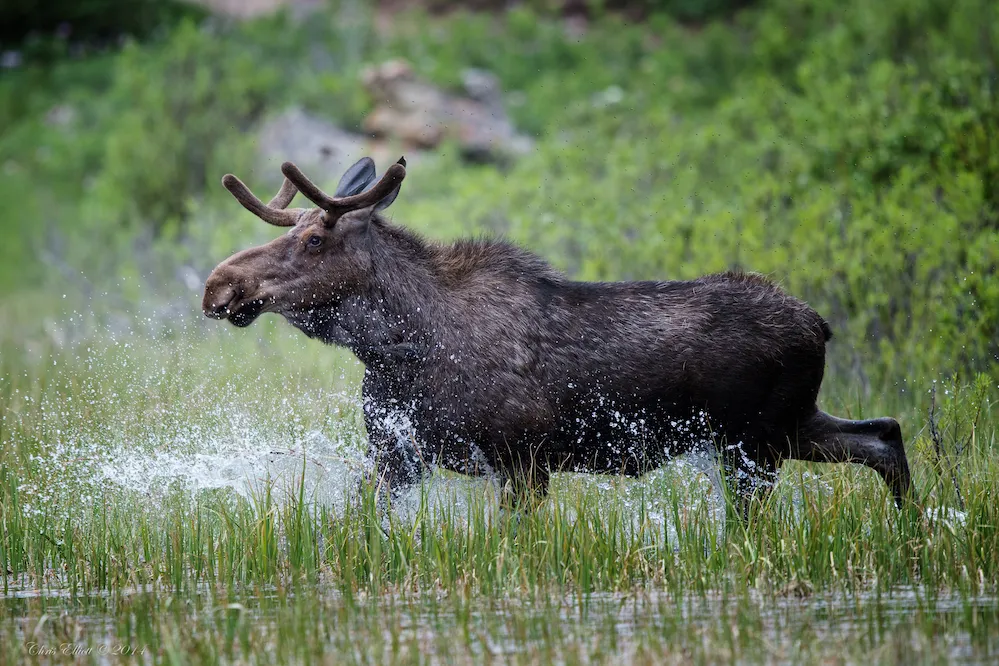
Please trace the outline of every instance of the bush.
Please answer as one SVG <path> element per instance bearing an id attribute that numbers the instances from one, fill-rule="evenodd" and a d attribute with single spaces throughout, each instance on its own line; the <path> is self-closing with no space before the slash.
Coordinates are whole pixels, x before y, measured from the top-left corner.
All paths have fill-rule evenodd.
<path id="1" fill-rule="evenodd" d="M 425 76 L 445 86 L 456 86 L 464 66 L 483 66 L 499 74 L 518 124 L 538 135 L 537 151 L 509 168 L 469 167 L 448 156 L 414 166 L 403 197 L 393 209 L 398 219 L 440 238 L 477 233 L 504 233 L 540 252 L 577 277 L 587 279 L 689 278 L 710 271 L 739 268 L 765 272 L 814 305 L 838 331 L 830 352 L 833 383 L 847 378 L 871 391 L 969 368 L 999 376 L 999 283 L 999 106 L 996 102 L 999 28 L 995 6 L 984 0 L 891 0 L 873 5 L 862 0 L 773 0 L 764 7 L 747 9 L 731 21 L 688 31 L 661 14 L 632 25 L 613 15 L 603 16 L 579 37 L 521 7 L 502 16 L 461 14 L 442 20 L 410 15 L 390 37 L 375 37 L 368 13 L 347 19 L 335 12 L 297 27 L 280 17 L 224 29 L 184 22 L 160 44 L 127 46 L 111 70 L 55 93 L 55 82 L 71 80 L 56 69 L 42 78 L 22 71 L 21 83 L 0 81 L 0 115 L 11 127 L 0 139 L 0 162 L 17 175 L 6 184 L 65 235 L 83 267 L 96 256 L 148 271 L 151 253 L 167 268 L 180 262 L 202 262 L 245 243 L 246 220 L 216 183 L 224 171 L 251 171 L 252 149 L 244 133 L 266 112 L 295 102 L 355 125 L 366 108 L 356 76 L 364 63 L 403 55 Z M 55 131 L 39 119 L 66 97 L 79 109 L 77 122 Z M 20 229 L 20 215 L 0 210 L 0 229 Z M 9 255 L 21 254 L 30 243 L 13 243 Z M 25 82 L 45 80 L 43 96 Z M 148 250 L 132 259 L 137 244 Z"/>
<path id="2" fill-rule="evenodd" d="M 40 2 L 29 0 L 4 0 L 0 5 L 0 46 L 3 50 L 16 48 L 29 50 L 29 59 L 50 59 L 65 54 L 70 45 L 113 43 L 122 36 L 143 37 L 162 27 L 169 26 L 182 16 L 202 14 L 191 5 L 171 0 L 59 0 Z"/>
<path id="3" fill-rule="evenodd" d="M 479 231 L 504 233 L 544 253 L 572 274 L 587 279 L 693 277 L 707 271 L 741 268 L 768 273 L 817 307 L 839 331 L 831 354 L 833 379 L 859 376 L 868 390 L 966 368 L 999 374 L 999 290 L 993 277 L 999 267 L 999 203 L 996 199 L 999 129 L 993 70 L 987 62 L 942 53 L 924 62 L 886 55 L 863 66 L 832 67 L 829 63 L 868 59 L 848 43 L 819 37 L 824 47 L 801 59 L 791 74 L 759 72 L 744 77 L 719 104 L 697 110 L 635 78 L 617 104 L 588 103 L 571 108 L 561 130 L 544 138 L 537 153 L 507 172 L 453 170 L 450 185 L 398 215 L 424 225 L 432 233 L 449 235 Z M 439 210 L 455 211 L 456 225 L 442 232 Z M 878 359 L 861 368 L 858 358 Z"/>
<path id="4" fill-rule="evenodd" d="M 207 184 L 217 182 L 216 174 L 208 169 L 221 167 L 215 162 L 216 150 L 247 131 L 262 113 L 267 99 L 280 86 L 279 72 L 235 45 L 190 22 L 184 22 L 162 49 L 150 52 L 133 43 L 126 48 L 118 60 L 114 84 L 109 93 L 110 104 L 119 112 L 107 134 L 102 173 L 96 181 L 104 210 L 116 212 L 118 219 L 139 222 L 157 231 L 182 219 L 190 198 L 202 192 Z"/>

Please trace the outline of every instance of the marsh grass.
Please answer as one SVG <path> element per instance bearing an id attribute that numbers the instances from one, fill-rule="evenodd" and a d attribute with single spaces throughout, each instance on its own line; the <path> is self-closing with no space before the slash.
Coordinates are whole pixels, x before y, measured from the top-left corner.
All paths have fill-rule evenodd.
<path id="1" fill-rule="evenodd" d="M 876 475 L 858 467 L 787 464 L 770 499 L 753 507 L 746 521 L 734 519 L 717 479 L 684 461 L 641 479 L 558 474 L 550 498 L 530 510 L 512 508 L 494 483 L 441 473 L 386 512 L 376 499 L 377 483 L 365 461 L 357 397 L 358 367 L 349 357 L 324 349 L 322 362 L 281 331 L 264 327 L 257 338 L 195 328 L 157 340 L 135 333 L 25 353 L 4 342 L 0 388 L 0 520 L 7 655 L 19 652 L 45 616 L 41 632 L 76 631 L 93 644 L 113 638 L 155 646 L 155 660 L 232 659 L 291 641 L 283 660 L 308 659 L 307 651 L 338 644 L 348 660 L 417 660 L 430 648 L 439 660 L 466 660 L 508 649 L 524 662 L 600 660 L 622 652 L 614 642 L 622 606 L 643 598 L 648 608 L 632 608 L 632 637 L 619 636 L 637 661 L 645 656 L 789 658 L 787 622 L 773 620 L 797 598 L 838 600 L 824 621 L 815 603 L 797 615 L 829 632 L 815 644 L 836 649 L 829 617 L 848 614 L 866 645 L 885 646 L 893 622 L 915 623 L 904 656 L 944 623 L 957 623 L 976 655 L 995 653 L 995 585 L 999 575 L 999 462 L 996 458 L 994 391 L 987 381 L 951 384 L 935 398 L 937 442 L 927 429 L 907 428 L 916 491 L 914 504 L 899 512 Z M 359 653 L 340 625 L 384 643 Z M 253 450 L 245 467 L 198 469 L 204 460 L 238 459 Z M 584 615 L 605 628 L 588 637 L 585 622 L 565 623 L 565 614 Z M 888 620 L 879 615 L 900 602 L 916 609 Z M 58 625 L 89 614 L 97 619 L 74 629 Z M 756 641 L 776 640 L 774 653 L 758 652 Z M 682 636 L 684 627 L 696 627 L 704 643 Z M 691 619 L 690 607 L 703 602 L 713 608 Z M 914 411 L 905 415 L 910 425 L 928 417 Z M 435 632 L 462 635 L 457 643 Z"/>
<path id="2" fill-rule="evenodd" d="M 188 23 L 104 57 L 6 72 L 1 83 L 0 191 L 17 204 L 0 210 L 0 574 L 0 664 L 32 661 L 466 663 L 985 662 L 997 661 L 997 515 L 996 259 L 996 3 L 985 0 L 863 1 L 773 0 L 724 20 L 690 29 L 659 15 L 637 23 L 601 15 L 580 35 L 532 1 L 502 14 L 404 15 L 385 33 L 359 2 L 342 2 L 300 25 L 283 16 L 236 25 Z M 277 186 L 253 171 L 254 123 L 293 104 L 348 128 L 359 126 L 370 105 L 356 79 L 364 65 L 406 57 L 421 77 L 455 90 L 469 65 L 497 73 L 516 126 L 536 138 L 536 150 L 503 168 L 462 165 L 452 147 L 422 161 L 396 208 L 399 220 L 432 238 L 501 234 L 540 253 L 580 280 L 683 278 L 740 267 L 764 272 L 817 308 L 835 327 L 821 405 L 844 418 L 894 415 L 901 421 L 914 474 L 914 504 L 898 512 L 873 472 L 853 466 L 786 465 L 774 494 L 741 521 L 711 468 L 681 460 L 642 480 L 557 474 L 551 497 L 532 509 L 503 506 L 496 485 L 441 473 L 386 512 L 376 501 L 358 405 L 359 364 L 347 353 L 307 343 L 271 317 L 242 332 L 198 320 L 201 278 L 222 257 L 273 235 L 243 214 L 216 181 L 227 170 L 246 174 L 253 188 Z M 117 644 L 134 651 L 103 655 L 98 647 Z M 62 644 L 98 651 L 64 655 Z M 970 368 L 983 376 L 941 377 Z M 63 109 L 76 120 L 50 122 Z"/>

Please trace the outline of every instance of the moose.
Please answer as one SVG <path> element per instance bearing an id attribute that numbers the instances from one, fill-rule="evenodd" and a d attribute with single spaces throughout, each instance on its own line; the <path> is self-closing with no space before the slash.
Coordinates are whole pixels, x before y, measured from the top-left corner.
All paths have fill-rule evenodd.
<path id="1" fill-rule="evenodd" d="M 848 420 L 831 416 L 816 406 L 831 328 L 814 310 L 760 275 L 727 271 L 687 281 L 585 282 L 572 280 L 535 254 L 501 240 L 461 240 L 448 244 L 431 242 L 385 218 L 384 212 L 397 197 L 407 169 L 404 157 L 377 178 L 374 161 L 364 157 L 346 172 L 330 197 L 290 162 L 281 165 L 284 181 L 277 195 L 265 205 L 235 175 L 225 175 L 223 184 L 242 206 L 264 221 L 290 230 L 272 242 L 236 253 L 218 265 L 206 280 L 203 314 L 245 328 L 265 311 L 280 314 L 309 337 L 350 349 L 365 366 L 362 387 L 364 420 L 379 482 L 395 497 L 417 484 L 434 465 L 466 474 L 496 474 L 516 492 L 543 498 L 553 471 L 640 475 L 705 442 L 714 443 L 738 497 L 746 501 L 768 489 L 783 460 L 863 464 L 878 472 L 900 507 L 910 488 L 910 473 L 898 422 L 892 418 Z M 299 191 L 317 208 L 288 208 Z"/>

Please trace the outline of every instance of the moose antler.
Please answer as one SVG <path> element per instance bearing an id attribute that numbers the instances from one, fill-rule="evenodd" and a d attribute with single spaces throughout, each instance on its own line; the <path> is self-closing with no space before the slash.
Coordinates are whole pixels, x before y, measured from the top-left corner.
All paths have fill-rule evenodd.
<path id="1" fill-rule="evenodd" d="M 285 162 L 281 169 L 286 178 L 305 196 L 335 219 L 345 213 L 377 204 L 391 194 L 405 178 L 406 173 L 404 156 L 396 163 L 391 165 L 379 181 L 370 189 L 355 195 L 337 198 L 329 196 L 304 175 L 300 169 L 292 162 Z"/>
<path id="2" fill-rule="evenodd" d="M 288 209 L 287 207 L 298 191 L 297 187 L 286 177 L 279 191 L 267 205 L 263 204 L 247 187 L 240 179 L 231 174 L 226 174 L 221 181 L 242 206 L 263 220 L 273 225 L 284 227 L 295 226 L 302 209 Z"/>

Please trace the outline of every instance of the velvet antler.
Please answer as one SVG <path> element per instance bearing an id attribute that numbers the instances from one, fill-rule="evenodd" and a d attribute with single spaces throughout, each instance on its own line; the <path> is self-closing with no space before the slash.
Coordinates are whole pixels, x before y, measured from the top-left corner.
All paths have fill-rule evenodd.
<path id="1" fill-rule="evenodd" d="M 368 190 L 355 195 L 343 197 L 330 197 L 304 175 L 300 169 L 292 162 L 285 162 L 281 169 L 286 178 L 305 196 L 335 219 L 348 212 L 365 208 L 377 204 L 390 195 L 401 183 L 406 176 L 405 158 L 401 158 L 389 168 L 378 182 Z"/>
<path id="2" fill-rule="evenodd" d="M 263 220 L 275 226 L 287 227 L 295 225 L 303 209 L 289 209 L 287 208 L 299 189 L 286 177 L 279 191 L 267 205 L 263 204 L 247 187 L 242 181 L 232 174 L 228 174 L 223 177 L 222 183 L 239 202 L 245 208 Z"/>

